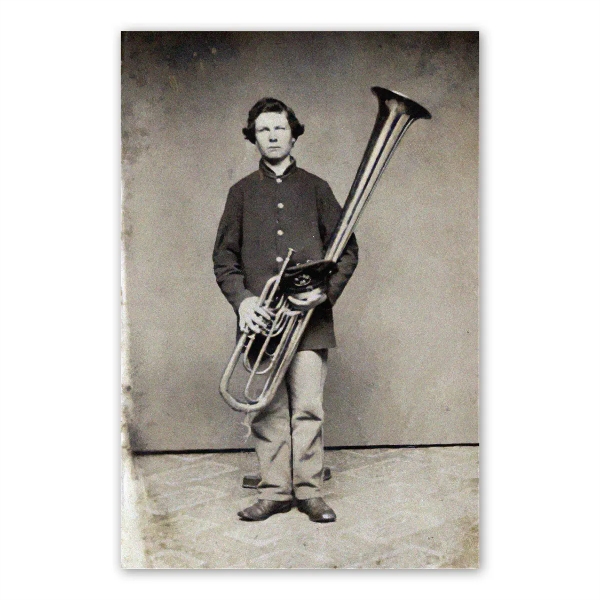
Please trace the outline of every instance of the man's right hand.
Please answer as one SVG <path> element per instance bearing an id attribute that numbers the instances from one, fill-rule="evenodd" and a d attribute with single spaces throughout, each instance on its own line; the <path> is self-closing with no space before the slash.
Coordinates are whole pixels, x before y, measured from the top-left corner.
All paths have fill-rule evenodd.
<path id="1" fill-rule="evenodd" d="M 242 332 L 247 333 L 250 331 L 257 333 L 266 333 L 268 326 L 272 319 L 266 308 L 259 306 L 259 298 L 255 296 L 244 299 L 240 305 L 238 313 L 239 317 L 239 327 Z"/>

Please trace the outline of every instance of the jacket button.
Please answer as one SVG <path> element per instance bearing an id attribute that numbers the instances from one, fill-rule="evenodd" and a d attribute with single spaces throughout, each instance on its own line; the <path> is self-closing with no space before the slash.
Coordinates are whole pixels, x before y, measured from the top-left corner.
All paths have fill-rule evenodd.
<path id="1" fill-rule="evenodd" d="M 278 230 L 277 233 L 278 236 L 281 236 L 285 233 L 281 230 Z"/>
<path id="2" fill-rule="evenodd" d="M 280 210 L 281 209 L 284 207 L 284 204 L 280 202 L 280 203 L 277 204 L 277 206 Z"/>
<path id="3" fill-rule="evenodd" d="M 281 263 L 283 262 L 283 258 L 279 256 L 275 258 L 277 263 Z"/>
<path id="4" fill-rule="evenodd" d="M 276 182 L 279 183 L 283 182 L 282 181 L 282 179 L 280 178 L 276 178 Z"/>

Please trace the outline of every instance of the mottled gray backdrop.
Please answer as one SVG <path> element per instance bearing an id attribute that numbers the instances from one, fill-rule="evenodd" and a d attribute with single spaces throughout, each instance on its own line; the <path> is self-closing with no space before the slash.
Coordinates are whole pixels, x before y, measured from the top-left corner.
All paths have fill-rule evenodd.
<path id="1" fill-rule="evenodd" d="M 124 298 L 126 303 L 127 365 L 123 383 L 132 407 L 129 417 L 133 450 L 162 450 L 248 447 L 241 416 L 225 405 L 218 395 L 219 378 L 234 345 L 235 316 L 213 279 L 211 255 L 215 234 L 229 186 L 257 168 L 257 150 L 241 136 L 250 106 L 266 94 L 277 97 L 292 106 L 307 129 L 293 152 L 300 166 L 328 180 L 340 203 L 344 202 L 373 126 L 378 104 L 369 89 L 375 84 L 402 92 L 430 109 L 434 119 L 414 123 L 395 153 L 359 223 L 360 264 L 334 311 L 339 348 L 330 352 L 330 368 L 326 391 L 326 445 L 477 443 L 478 439 L 478 33 L 469 32 L 130 32 L 123 35 L 122 85 Z"/>

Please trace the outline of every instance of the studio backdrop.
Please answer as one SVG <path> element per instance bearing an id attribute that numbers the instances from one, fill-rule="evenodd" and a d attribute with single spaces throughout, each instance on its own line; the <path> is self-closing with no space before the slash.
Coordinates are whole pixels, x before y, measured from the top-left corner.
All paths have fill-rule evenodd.
<path id="1" fill-rule="evenodd" d="M 232 411 L 218 395 L 219 380 L 235 344 L 236 316 L 217 286 L 212 268 L 212 249 L 229 187 L 258 167 L 259 154 L 241 133 L 251 106 L 260 98 L 273 95 L 292 107 L 306 128 L 293 153 L 299 166 L 327 180 L 341 205 L 348 194 L 374 123 L 378 103 L 369 88 L 379 86 L 398 91 L 429 109 L 433 119 L 414 122 L 388 165 L 355 230 L 360 248 L 359 265 L 334 310 L 338 348 L 331 350 L 325 395 L 325 446 L 477 443 L 478 439 L 478 36 L 477 32 L 126 32 L 122 38 L 122 193 L 124 388 L 128 401 L 128 427 L 134 451 L 249 448 L 242 414 Z"/>

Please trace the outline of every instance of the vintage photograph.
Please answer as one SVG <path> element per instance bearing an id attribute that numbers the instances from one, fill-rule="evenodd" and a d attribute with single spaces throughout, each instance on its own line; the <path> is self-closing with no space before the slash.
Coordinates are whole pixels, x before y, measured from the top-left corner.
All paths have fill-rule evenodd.
<path id="1" fill-rule="evenodd" d="M 127 569 L 476 569 L 479 565 L 479 39 L 478 31 L 123 31 L 121 38 L 122 225 L 121 288 L 122 451 L 121 566 Z"/>

